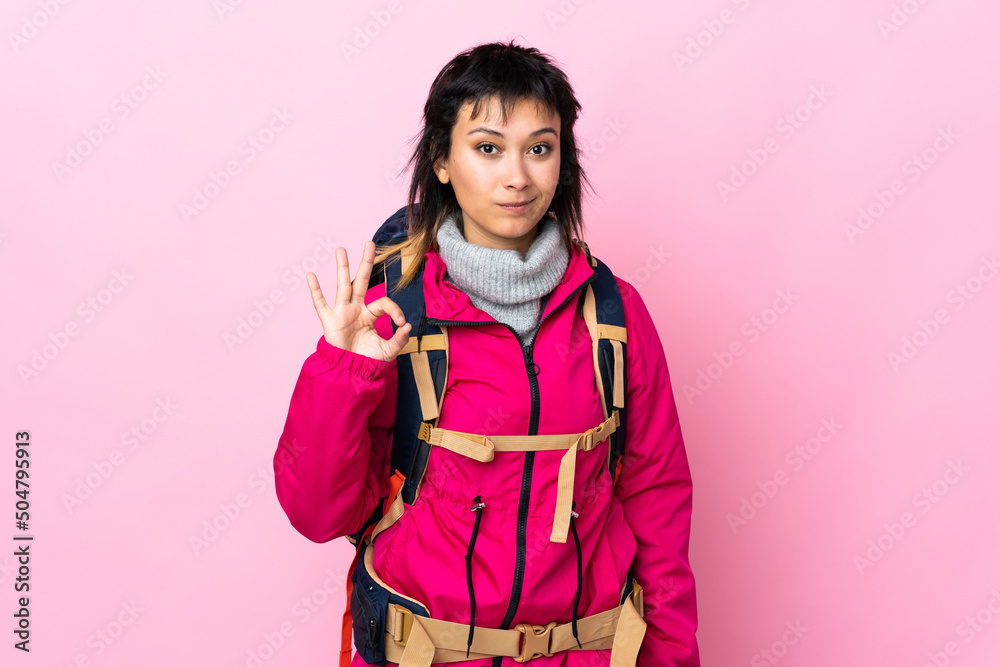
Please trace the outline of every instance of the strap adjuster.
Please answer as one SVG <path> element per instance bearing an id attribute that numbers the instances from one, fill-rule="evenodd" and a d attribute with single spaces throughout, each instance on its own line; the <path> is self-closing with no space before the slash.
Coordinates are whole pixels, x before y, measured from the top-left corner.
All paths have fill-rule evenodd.
<path id="1" fill-rule="evenodd" d="M 418 439 L 422 440 L 429 443 L 430 441 L 431 427 L 429 423 L 425 422 L 421 422 L 417 435 Z"/>
<path id="2" fill-rule="evenodd" d="M 405 647 L 413 625 L 413 612 L 402 605 L 392 604 L 388 607 L 391 614 L 394 610 L 396 614 L 392 638 L 395 644 L 401 647 Z"/>
<path id="3" fill-rule="evenodd" d="M 521 632 L 523 636 L 523 642 L 519 656 L 513 658 L 516 662 L 523 663 L 534 658 L 554 655 L 551 651 L 551 630 L 558 624 L 555 620 L 543 626 L 524 623 L 517 624 L 514 629 Z"/>

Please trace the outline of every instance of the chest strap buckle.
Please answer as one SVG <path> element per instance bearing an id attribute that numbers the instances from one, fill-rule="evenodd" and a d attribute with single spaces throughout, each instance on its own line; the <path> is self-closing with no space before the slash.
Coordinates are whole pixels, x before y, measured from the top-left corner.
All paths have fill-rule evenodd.
<path id="1" fill-rule="evenodd" d="M 520 654 L 513 658 L 516 662 L 524 663 L 534 658 L 554 655 L 551 651 L 551 631 L 558 623 L 553 621 L 543 626 L 524 623 L 520 623 L 515 626 L 515 630 L 520 631 L 523 636 L 523 642 Z"/>

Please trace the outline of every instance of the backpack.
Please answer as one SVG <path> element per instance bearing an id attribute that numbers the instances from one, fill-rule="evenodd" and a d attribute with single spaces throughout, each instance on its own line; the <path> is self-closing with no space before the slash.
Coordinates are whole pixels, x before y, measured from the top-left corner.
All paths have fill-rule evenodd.
<path id="1" fill-rule="evenodd" d="M 410 340 L 397 357 L 398 390 L 395 423 L 391 441 L 390 490 L 359 529 L 346 537 L 357 549 L 347 585 L 348 607 L 345 611 L 342 636 L 341 666 L 350 665 L 352 626 L 359 650 L 367 659 L 378 652 L 372 638 L 381 637 L 381 631 L 370 624 L 372 612 L 369 601 L 360 598 L 354 590 L 359 585 L 358 572 L 366 569 L 356 567 L 368 534 L 382 521 L 398 497 L 407 506 L 415 502 L 431 448 L 426 436 L 429 419 L 436 419 L 446 384 L 448 361 L 446 337 L 440 328 L 427 322 L 422 285 L 423 265 L 407 287 L 397 289 L 404 269 L 398 255 L 374 265 L 368 287 L 385 282 L 387 294 L 402 310 L 410 327 Z M 595 274 L 586 281 L 593 293 L 586 295 L 598 326 L 590 332 L 598 344 L 595 353 L 595 368 L 600 370 L 599 394 L 607 416 L 617 409 L 618 417 L 616 427 L 608 436 L 608 468 L 612 486 L 620 473 L 622 451 L 625 440 L 626 344 L 622 335 L 625 325 L 621 294 L 612 271 L 591 253 L 583 240 L 573 239 L 585 253 Z M 403 205 L 381 225 L 372 238 L 378 248 L 405 241 L 408 236 L 407 207 Z M 397 596 L 388 595 L 388 602 L 407 604 Z M 586 298 L 579 298 L 578 312 L 583 310 Z M 427 615 L 425 610 L 414 608 L 413 613 Z M 390 319 L 393 332 L 400 326 Z M 433 383 L 433 395 L 426 389 Z M 420 204 L 414 204 L 414 217 Z"/>

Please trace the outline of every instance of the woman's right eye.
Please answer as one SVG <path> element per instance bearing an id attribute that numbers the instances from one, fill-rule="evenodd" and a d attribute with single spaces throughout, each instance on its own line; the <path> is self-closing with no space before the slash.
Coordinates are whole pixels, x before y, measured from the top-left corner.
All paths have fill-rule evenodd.
<path id="1" fill-rule="evenodd" d="M 496 149 L 497 147 L 493 144 L 487 143 L 476 146 L 477 151 L 481 149 L 486 148 Z M 490 152 L 484 152 L 483 155 L 491 155 L 495 154 L 495 150 Z"/>

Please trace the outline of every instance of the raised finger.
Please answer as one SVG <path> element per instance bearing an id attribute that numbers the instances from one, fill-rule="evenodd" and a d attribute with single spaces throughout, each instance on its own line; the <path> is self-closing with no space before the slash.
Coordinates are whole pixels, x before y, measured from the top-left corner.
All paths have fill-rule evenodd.
<path id="1" fill-rule="evenodd" d="M 338 278 L 335 299 L 335 304 L 347 304 L 351 301 L 352 291 L 348 259 L 346 248 L 340 247 L 336 248 L 337 264 L 337 274 Z"/>
<path id="2" fill-rule="evenodd" d="M 307 281 L 312 297 L 313 302 L 317 313 L 321 315 L 323 310 L 327 309 L 328 305 L 321 290 L 318 279 L 314 273 L 308 271 L 307 276 Z"/>
<path id="3" fill-rule="evenodd" d="M 363 303 L 368 286 L 374 262 L 375 250 L 375 244 L 371 241 L 366 241 L 363 250 L 361 262 L 352 287 L 353 291 L 352 300 L 359 304 Z"/>

